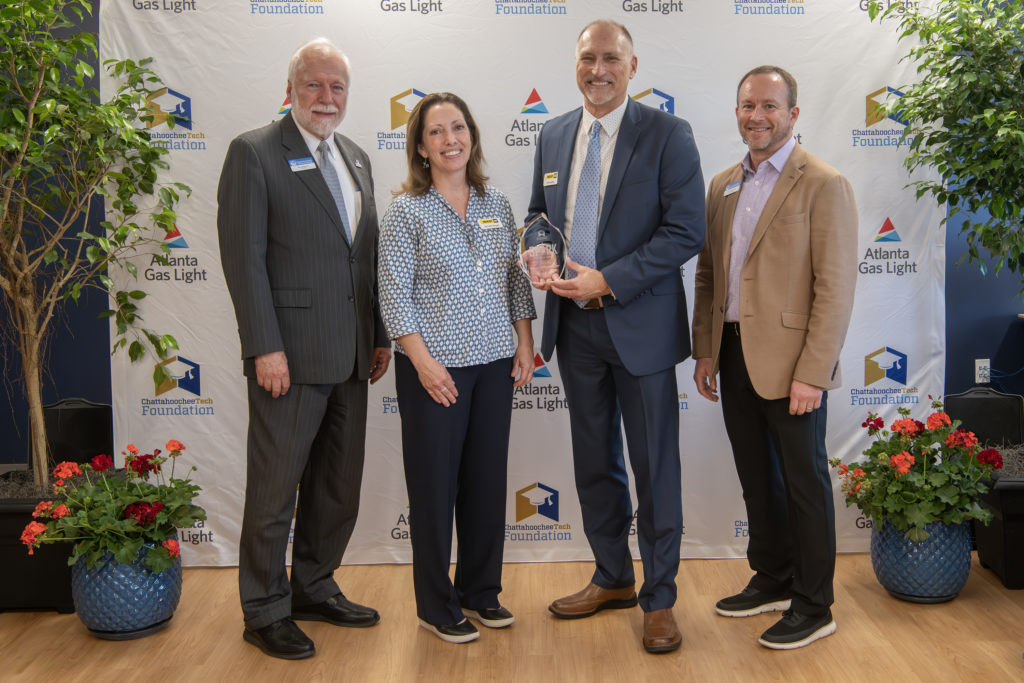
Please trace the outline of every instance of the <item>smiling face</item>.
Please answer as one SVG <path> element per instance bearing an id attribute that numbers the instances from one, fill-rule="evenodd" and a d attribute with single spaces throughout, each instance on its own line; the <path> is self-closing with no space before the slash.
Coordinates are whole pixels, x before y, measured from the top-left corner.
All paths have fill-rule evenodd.
<path id="1" fill-rule="evenodd" d="M 436 177 L 440 174 L 465 174 L 474 143 L 470 129 L 460 108 L 451 102 L 441 102 L 430 107 L 425 113 L 421 139 L 417 146 L 417 152 L 429 161 L 432 176 Z"/>
<path id="2" fill-rule="evenodd" d="M 600 118 L 613 110 L 625 100 L 628 82 L 636 73 L 637 59 L 627 38 L 615 25 L 596 23 L 586 29 L 578 40 L 576 52 L 576 75 L 578 87 L 585 97 L 585 107 L 595 118 Z"/>
<path id="3" fill-rule="evenodd" d="M 340 55 L 318 52 L 307 54 L 296 70 L 293 78 L 288 82 L 287 91 L 296 119 L 301 126 L 321 139 L 327 139 L 343 119 L 347 102 L 349 77 L 348 67 Z"/>
<path id="4" fill-rule="evenodd" d="M 739 132 L 749 149 L 752 163 L 755 167 L 762 161 L 769 158 L 785 144 L 793 134 L 793 129 L 799 115 L 799 107 L 788 107 L 789 94 L 787 86 L 782 77 L 776 73 L 759 73 L 748 77 L 741 85 L 738 92 L 736 113 Z"/>

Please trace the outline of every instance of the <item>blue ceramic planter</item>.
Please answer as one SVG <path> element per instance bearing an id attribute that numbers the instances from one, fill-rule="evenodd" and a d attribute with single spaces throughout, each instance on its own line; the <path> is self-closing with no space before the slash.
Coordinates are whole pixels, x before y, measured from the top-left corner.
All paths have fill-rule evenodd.
<path id="1" fill-rule="evenodd" d="M 872 528 L 870 550 L 873 568 L 880 583 L 892 596 L 908 601 L 922 603 L 938 603 L 953 599 L 965 585 L 970 571 L 971 557 L 970 527 L 968 523 L 955 524 L 931 523 L 926 528 L 930 536 L 926 540 L 918 542 L 907 539 L 903 531 L 898 530 L 886 519 Z"/>
<path id="2" fill-rule="evenodd" d="M 72 593 L 76 610 L 82 622 L 95 635 L 103 639 L 122 640 L 140 637 L 158 631 L 168 624 L 179 602 L 182 582 L 182 570 L 180 556 L 171 568 L 157 575 L 147 567 L 143 559 L 144 548 L 137 559 L 129 564 L 118 563 L 108 552 L 98 566 L 90 570 L 81 559 L 72 568 Z"/>

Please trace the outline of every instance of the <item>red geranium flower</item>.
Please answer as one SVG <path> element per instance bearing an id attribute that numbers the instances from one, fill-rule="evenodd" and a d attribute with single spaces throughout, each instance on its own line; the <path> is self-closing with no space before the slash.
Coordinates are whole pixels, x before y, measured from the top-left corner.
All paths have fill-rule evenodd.
<path id="1" fill-rule="evenodd" d="M 914 457 L 905 451 L 891 457 L 889 464 L 896 469 L 899 474 L 908 474 L 911 466 L 915 461 Z"/>
<path id="2" fill-rule="evenodd" d="M 951 418 L 944 412 L 936 412 L 927 418 L 927 425 L 928 429 L 937 429 L 942 427 L 951 425 Z"/>
<path id="3" fill-rule="evenodd" d="M 101 472 L 99 471 L 104 471 L 114 466 L 113 460 L 110 455 L 100 454 L 91 459 L 90 463 L 94 471 Z"/>
<path id="4" fill-rule="evenodd" d="M 145 526 L 151 524 L 155 521 L 156 517 L 163 508 L 163 503 L 157 500 L 153 503 L 149 503 L 142 501 L 138 501 L 126 507 L 123 513 L 124 519 L 133 519 L 141 526 Z"/>
<path id="5" fill-rule="evenodd" d="M 891 432 L 903 434 L 910 437 L 916 436 L 919 432 L 918 424 L 914 420 L 907 418 L 894 421 L 891 427 Z"/>
<path id="6" fill-rule="evenodd" d="M 145 454 L 130 458 L 127 462 L 128 467 L 140 476 L 144 476 L 151 471 L 160 471 L 160 464 L 153 461 L 157 457 L 153 454 Z"/>
<path id="7" fill-rule="evenodd" d="M 41 501 L 30 515 L 34 518 L 37 518 L 41 516 L 53 516 L 53 501 Z"/>
<path id="8" fill-rule="evenodd" d="M 949 434 L 945 442 L 948 447 L 962 446 L 969 449 L 976 445 L 978 441 L 974 433 L 961 429 L 957 429 Z"/>
<path id="9" fill-rule="evenodd" d="M 987 464 L 991 464 L 995 470 L 1003 467 L 1003 461 L 1001 455 L 997 449 L 985 449 L 977 454 L 977 459 L 979 463 Z"/>
<path id="10" fill-rule="evenodd" d="M 186 446 L 179 441 L 174 439 L 172 439 L 167 442 L 165 446 L 168 451 L 177 452 L 186 450 Z"/>
<path id="11" fill-rule="evenodd" d="M 47 529 L 47 525 L 42 523 L 33 521 L 28 523 L 21 535 L 21 540 L 28 548 L 28 552 L 30 555 L 34 554 L 34 547 L 38 535 Z"/>
<path id="12" fill-rule="evenodd" d="M 59 479 L 64 479 L 73 476 L 81 475 L 82 473 L 78 464 L 73 462 L 62 462 L 55 467 L 53 471 L 55 477 Z"/>
<path id="13" fill-rule="evenodd" d="M 180 553 L 180 547 L 178 541 L 174 539 L 168 539 L 162 542 L 162 546 L 167 549 L 171 557 L 178 557 Z"/>
<path id="14" fill-rule="evenodd" d="M 53 511 L 53 518 L 58 519 L 67 516 L 70 514 L 68 507 L 62 503 L 56 507 Z"/>

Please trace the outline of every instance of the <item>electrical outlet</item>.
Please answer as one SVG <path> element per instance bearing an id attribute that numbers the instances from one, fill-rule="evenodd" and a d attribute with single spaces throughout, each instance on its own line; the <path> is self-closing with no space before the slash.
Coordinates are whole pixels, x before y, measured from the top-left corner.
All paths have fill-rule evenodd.
<path id="1" fill-rule="evenodd" d="M 991 383 L 991 370 L 990 359 L 975 359 L 975 384 Z"/>

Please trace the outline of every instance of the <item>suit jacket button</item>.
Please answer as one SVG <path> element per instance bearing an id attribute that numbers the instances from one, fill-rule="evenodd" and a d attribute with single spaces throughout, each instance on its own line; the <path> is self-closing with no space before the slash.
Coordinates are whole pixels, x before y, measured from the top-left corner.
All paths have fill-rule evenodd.
<path id="1" fill-rule="evenodd" d="M 355 299 L 354 296 L 350 295 L 349 297 L 348 295 L 348 299 L 350 302 L 354 302 Z"/>
<path id="2" fill-rule="evenodd" d="M 356 259 L 354 256 L 350 256 L 349 261 L 350 264 L 354 264 L 356 263 Z"/>

